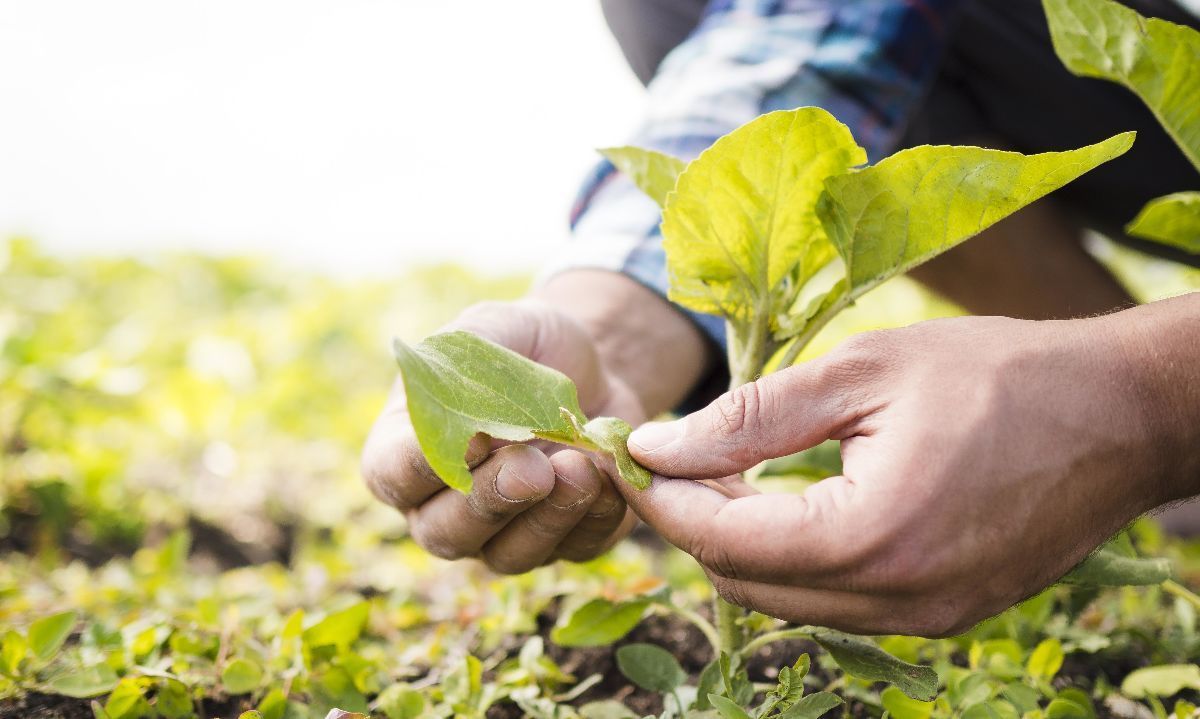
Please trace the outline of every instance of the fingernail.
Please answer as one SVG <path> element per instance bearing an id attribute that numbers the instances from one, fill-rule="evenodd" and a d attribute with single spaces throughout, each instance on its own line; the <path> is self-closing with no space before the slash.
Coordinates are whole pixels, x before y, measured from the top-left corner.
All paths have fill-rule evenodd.
<path id="1" fill-rule="evenodd" d="M 663 449 L 677 441 L 681 436 L 683 427 L 681 421 L 672 421 L 668 422 L 652 422 L 642 425 L 629 436 L 629 444 L 635 446 L 644 453 L 652 453 Z"/>
<path id="2" fill-rule="evenodd" d="M 506 464 L 501 467 L 497 474 L 494 486 L 497 494 L 502 498 L 511 502 L 521 502 L 539 496 L 540 492 L 539 488 L 528 482 Z"/>

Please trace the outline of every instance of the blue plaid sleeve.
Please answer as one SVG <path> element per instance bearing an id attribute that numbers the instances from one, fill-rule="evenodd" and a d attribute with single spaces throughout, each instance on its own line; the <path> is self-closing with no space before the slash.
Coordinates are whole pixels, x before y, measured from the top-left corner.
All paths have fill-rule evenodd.
<path id="1" fill-rule="evenodd" d="M 650 86 L 647 116 L 629 144 L 658 150 L 690 160 L 723 135 L 765 112 L 802 106 L 822 106 L 848 125 L 873 161 L 892 151 L 936 72 L 954 10 L 964 0 L 712 0 L 695 32 L 665 58 Z M 666 296 L 668 281 L 659 229 L 660 209 L 610 164 L 603 161 L 586 180 L 572 213 L 572 237 L 546 275 L 569 268 L 591 267 L 620 271 Z M 724 322 L 716 316 L 688 313 L 717 345 L 724 346 Z"/>

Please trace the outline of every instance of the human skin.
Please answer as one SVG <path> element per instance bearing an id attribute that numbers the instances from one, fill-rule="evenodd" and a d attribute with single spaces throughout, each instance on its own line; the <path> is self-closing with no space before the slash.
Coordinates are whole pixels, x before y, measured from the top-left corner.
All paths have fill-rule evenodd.
<path id="1" fill-rule="evenodd" d="M 951 318 L 855 336 L 827 355 L 736 388 L 697 413 L 673 422 L 644 424 L 629 438 L 635 459 L 659 475 L 645 493 L 621 488 L 636 513 L 670 541 L 697 558 L 726 600 L 779 618 L 858 632 L 950 636 L 1052 584 L 1133 517 L 1200 492 L 1200 295 L 1192 294 L 1090 319 L 1039 322 L 996 317 Z M 762 495 L 726 480 L 721 492 L 696 480 L 728 478 L 764 460 L 797 452 L 830 438 L 841 440 L 844 474 L 817 483 L 798 495 Z"/>
<path id="2" fill-rule="evenodd" d="M 407 417 L 402 386 L 398 381 L 368 440 L 362 458 L 362 473 L 375 495 L 405 513 L 414 539 L 433 554 L 446 558 L 481 557 L 494 571 L 518 573 L 555 559 L 585 560 L 603 552 L 628 531 L 635 521 L 620 498 L 605 465 L 580 452 L 549 447 L 473 443 L 471 454 L 476 490 L 469 498 L 447 489 L 423 460 Z M 518 303 L 488 303 L 468 309 L 452 325 L 475 332 L 569 375 L 578 385 L 583 409 L 590 414 L 619 416 L 636 425 L 677 405 L 717 358 L 694 324 L 657 294 L 619 273 L 578 269 L 558 274 Z M 1102 311 L 1127 300 L 1127 295 L 1077 247 L 1078 237 L 1054 219 L 1053 207 L 1044 202 L 1027 209 L 971 241 L 987 245 L 982 255 L 958 251 L 947 254 L 927 279 L 929 284 L 976 312 L 1042 317 Z M 1034 268 L 1012 258 L 1024 258 L 1032 236 L 1041 237 L 1043 255 L 1058 259 Z M 1070 292 L 1051 290 L 1036 294 L 1016 290 L 1044 280 L 1050 285 L 1070 288 Z M 1016 288 L 1006 295 L 994 286 Z M 953 280 L 959 274 L 971 281 Z"/>

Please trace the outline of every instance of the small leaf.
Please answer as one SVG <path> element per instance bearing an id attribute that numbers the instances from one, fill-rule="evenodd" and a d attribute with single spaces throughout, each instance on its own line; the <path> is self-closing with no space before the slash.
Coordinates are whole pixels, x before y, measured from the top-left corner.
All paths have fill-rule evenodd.
<path id="1" fill-rule="evenodd" d="M 636 719 L 637 715 L 620 702 L 613 700 L 601 700 L 585 704 L 579 708 L 579 715 L 585 719 Z"/>
<path id="2" fill-rule="evenodd" d="M 1045 713 L 1046 719 L 1091 719 L 1091 715 L 1087 708 L 1073 701 L 1061 697 L 1057 697 L 1050 702 L 1046 709 Z"/>
<path id="3" fill-rule="evenodd" d="M 257 710 L 261 715 L 263 719 L 283 719 L 288 705 L 287 697 L 281 689 L 272 689 L 266 693 L 258 705 Z"/>
<path id="4" fill-rule="evenodd" d="M 648 599 L 639 599 L 622 602 L 614 602 L 599 597 L 585 603 L 563 618 L 551 633 L 551 640 L 562 647 L 580 647 L 608 645 L 622 638 L 639 623 L 649 603 Z"/>
<path id="5" fill-rule="evenodd" d="M 135 719 L 145 714 L 149 707 L 144 695 L 145 690 L 141 683 L 133 679 L 128 678 L 121 680 L 109 696 L 104 707 L 107 714 L 113 719 Z"/>
<path id="6" fill-rule="evenodd" d="M 995 223 L 1099 165 L 1125 153 L 1133 143 L 1135 133 L 1127 132 L 1093 145 L 1070 151 L 1031 155 L 973 147 L 921 146 L 903 150 L 864 170 L 828 177 L 818 210 L 824 227 L 846 264 L 847 300 L 855 299 L 887 279 L 915 267 L 974 236 Z"/>
<path id="7" fill-rule="evenodd" d="M 1061 667 L 1064 660 L 1064 652 L 1061 644 L 1058 639 L 1051 638 L 1041 641 L 1031 654 L 1026 666 L 1027 673 L 1034 678 L 1047 681 L 1053 678 Z"/>
<path id="8" fill-rule="evenodd" d="M 621 419 L 610 417 L 599 417 L 588 422 L 583 428 L 584 437 L 602 450 L 612 455 L 621 478 L 638 490 L 643 490 L 651 486 L 652 474 L 634 460 L 628 449 L 628 439 L 633 427 Z"/>
<path id="9" fill-rule="evenodd" d="M 1177 664 L 1148 667 L 1136 670 L 1130 673 L 1121 684 L 1121 692 L 1132 698 L 1141 698 L 1149 696 L 1166 697 L 1172 696 L 1186 689 L 1200 690 L 1200 665 L 1192 664 Z"/>
<path id="10" fill-rule="evenodd" d="M 75 625 L 77 618 L 77 614 L 71 610 L 36 620 L 30 627 L 28 634 L 29 645 L 35 656 L 43 662 L 52 658 L 60 649 L 70 634 Z"/>
<path id="11" fill-rule="evenodd" d="M 472 478 L 465 460 L 470 438 L 481 432 L 493 438 L 511 441 L 529 441 L 540 435 L 554 435 L 569 438 L 575 436 L 575 427 L 585 421 L 573 383 L 565 375 L 473 334 L 457 331 L 433 335 L 412 348 L 398 339 L 393 343 L 405 390 L 409 416 L 419 444 L 429 464 L 447 485 L 466 494 L 472 489 Z M 575 416 L 577 424 L 573 424 L 565 413 Z"/>
<path id="12" fill-rule="evenodd" d="M 98 701 L 93 700 L 89 703 L 93 713 L 94 719 L 111 719 L 103 707 Z"/>
<path id="13" fill-rule="evenodd" d="M 185 684 L 177 679 L 164 679 L 158 683 L 158 687 L 156 691 L 154 709 L 165 719 L 189 719 L 195 715 L 192 698 Z"/>
<path id="14" fill-rule="evenodd" d="M 767 113 L 717 140 L 684 170 L 667 200 L 662 226 L 670 283 L 668 297 L 689 309 L 744 320 L 763 310 L 771 317 L 788 312 L 798 290 L 837 255 L 815 213 L 824 180 L 866 161 L 865 151 L 857 145 L 848 128 L 819 107 Z"/>
<path id="15" fill-rule="evenodd" d="M 1110 549 L 1102 547 L 1087 558 L 1061 580 L 1065 583 L 1087 586 L 1120 586 L 1155 585 L 1172 578 L 1170 561 L 1164 559 L 1125 557 Z"/>
<path id="16" fill-rule="evenodd" d="M 259 687 L 263 679 L 263 670 L 259 664 L 246 658 L 236 658 L 228 663 L 222 672 L 222 685 L 227 693 L 234 695 L 251 693 Z"/>
<path id="17" fill-rule="evenodd" d="M 626 146 L 598 150 L 619 170 L 629 176 L 638 187 L 661 207 L 665 205 L 668 194 L 674 189 L 678 177 L 688 165 L 683 160 L 652 150 Z"/>
<path id="18" fill-rule="evenodd" d="M 936 672 L 929 667 L 907 663 L 885 652 L 877 646 L 864 639 L 829 630 L 823 630 L 813 635 L 814 640 L 827 650 L 840 667 L 852 676 L 869 681 L 884 681 L 895 685 L 911 698 L 926 701 L 932 700 L 937 694 L 938 678 Z"/>
<path id="19" fill-rule="evenodd" d="M 1126 228 L 1128 234 L 1175 247 L 1194 254 L 1200 254 L 1200 192 L 1180 192 L 1155 199 L 1149 202 Z M 1200 72 L 1200 60 L 1197 60 L 1197 71 Z"/>
<path id="20" fill-rule="evenodd" d="M 345 647 L 357 640 L 365 627 L 369 614 L 369 603 L 359 602 L 347 608 L 329 615 L 303 632 L 304 642 L 311 647 L 330 645 Z"/>
<path id="21" fill-rule="evenodd" d="M 1200 94 L 1200 31 L 1156 18 L 1147 19 L 1120 3 L 1109 0 L 1045 0 L 1044 5 L 1055 50 L 1066 67 L 1074 74 L 1117 82 L 1137 94 L 1146 104 L 1196 168 L 1200 171 L 1200 114 L 1196 110 L 1196 99 Z"/>
<path id="22" fill-rule="evenodd" d="M 720 715 L 724 719 L 751 719 L 750 715 L 741 707 L 729 699 L 723 696 L 711 692 L 707 697 L 709 702 Z"/>
<path id="23" fill-rule="evenodd" d="M 344 711 L 339 709 L 333 709 L 326 715 L 325 719 L 369 719 L 368 715 L 360 713 Z"/>
<path id="24" fill-rule="evenodd" d="M 99 664 L 74 670 L 57 675 L 47 683 L 48 688 L 54 693 L 74 698 L 88 698 L 98 696 L 112 691 L 119 681 L 118 677 L 112 668 L 104 664 Z"/>
<path id="25" fill-rule="evenodd" d="M 239 719 L 263 719 L 263 715 L 258 711 L 254 710 L 250 710 L 242 713 L 239 715 Z"/>
<path id="26" fill-rule="evenodd" d="M 780 715 L 780 719 L 816 719 L 844 702 L 837 695 L 824 691 L 814 693 L 804 697 L 790 707 Z"/>
<path id="27" fill-rule="evenodd" d="M 447 485 L 466 494 L 472 489 L 472 479 L 465 457 L 471 438 L 480 433 L 496 439 L 518 442 L 541 439 L 613 453 L 621 477 L 635 486 L 648 486 L 650 474 L 634 462 L 625 443 L 631 428 L 621 420 L 601 417 L 584 426 L 586 419 L 580 407 L 575 386 L 565 375 L 473 334 L 457 331 L 433 335 L 413 348 L 396 339 L 395 352 L 406 393 L 409 416 L 419 444 L 429 464 Z"/>
<path id="28" fill-rule="evenodd" d="M 12 678 L 18 678 L 20 674 L 20 666 L 28 651 L 28 645 L 24 637 L 15 630 L 6 631 L 0 644 L 0 672 Z"/>
<path id="29" fill-rule="evenodd" d="M 880 695 L 882 706 L 895 719 L 930 719 L 935 702 L 920 701 L 909 697 L 896 687 L 888 686 Z"/>
<path id="30" fill-rule="evenodd" d="M 405 685 L 399 684 L 394 684 L 383 691 L 376 700 L 376 707 L 390 719 L 417 719 L 425 711 L 426 703 L 421 693 Z"/>
<path id="31" fill-rule="evenodd" d="M 622 674 L 643 689 L 660 693 L 669 693 L 684 683 L 687 677 L 677 660 L 667 651 L 657 646 L 643 643 L 623 646 L 616 653 L 617 665 Z"/>

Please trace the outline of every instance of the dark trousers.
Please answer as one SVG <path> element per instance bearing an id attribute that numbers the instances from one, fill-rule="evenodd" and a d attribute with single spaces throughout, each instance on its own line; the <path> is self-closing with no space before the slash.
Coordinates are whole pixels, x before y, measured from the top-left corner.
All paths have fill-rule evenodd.
<path id="1" fill-rule="evenodd" d="M 1134 93 L 1110 82 L 1073 77 L 1062 65 L 1054 53 L 1040 0 L 977 0 L 967 4 L 956 20 L 937 77 L 906 132 L 902 147 L 923 144 L 988 144 L 1028 153 L 1069 149 L 1096 142 L 1128 129 L 1139 132 L 1133 150 L 1089 173 L 1055 193 L 1055 198 L 1082 223 L 1116 240 L 1153 254 L 1200 267 L 1200 257 L 1124 235 L 1123 228 L 1148 200 L 1174 192 L 1200 189 L 1200 176 Z M 665 55 L 687 37 L 701 19 L 705 0 L 601 0 L 605 16 L 633 71 L 646 84 Z M 1199 27 L 1198 19 L 1169 0 L 1122 0 L 1141 14 Z"/>

